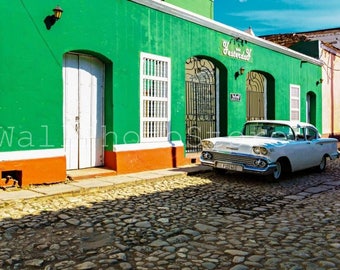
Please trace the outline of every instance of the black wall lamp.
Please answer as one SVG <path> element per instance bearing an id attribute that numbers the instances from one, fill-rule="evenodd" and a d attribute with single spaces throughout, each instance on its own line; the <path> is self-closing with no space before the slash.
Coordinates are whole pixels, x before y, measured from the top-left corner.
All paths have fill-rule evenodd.
<path id="1" fill-rule="evenodd" d="M 301 60 L 300 64 L 300 68 L 301 68 L 303 64 L 307 63 L 307 61 Z"/>
<path id="2" fill-rule="evenodd" d="M 322 84 L 323 80 L 321 77 L 317 82 L 316 80 L 316 85 L 319 86 L 317 85 Z"/>
<path id="3" fill-rule="evenodd" d="M 234 44 L 238 44 L 244 46 L 242 45 L 247 44 L 247 40 L 244 40 L 239 37 L 235 38 L 234 39 Z"/>
<path id="4" fill-rule="evenodd" d="M 245 70 L 244 67 L 242 67 L 238 70 L 240 71 L 235 72 L 234 76 L 236 80 L 240 75 L 243 75 Z"/>
<path id="5" fill-rule="evenodd" d="M 55 22 L 61 18 L 63 11 L 63 10 L 58 4 L 53 10 L 54 14 L 52 15 L 47 16 L 44 20 L 46 27 L 49 31 L 51 28 L 55 23 Z"/>

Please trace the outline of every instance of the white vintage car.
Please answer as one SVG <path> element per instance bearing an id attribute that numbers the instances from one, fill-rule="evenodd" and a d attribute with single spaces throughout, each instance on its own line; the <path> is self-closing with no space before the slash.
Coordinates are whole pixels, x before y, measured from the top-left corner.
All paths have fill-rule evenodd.
<path id="1" fill-rule="evenodd" d="M 276 180 L 280 179 L 283 173 L 296 171 L 314 167 L 320 172 L 325 170 L 327 159 L 335 159 L 339 157 L 339 152 L 337 148 L 337 140 L 332 138 L 321 138 L 316 128 L 311 124 L 300 122 L 269 120 L 259 120 L 255 121 L 249 121 L 245 123 L 242 134 L 235 136 L 210 138 L 202 140 L 203 150 L 200 157 L 201 164 L 210 166 L 219 172 L 226 170 L 265 175 L 272 179 Z"/>

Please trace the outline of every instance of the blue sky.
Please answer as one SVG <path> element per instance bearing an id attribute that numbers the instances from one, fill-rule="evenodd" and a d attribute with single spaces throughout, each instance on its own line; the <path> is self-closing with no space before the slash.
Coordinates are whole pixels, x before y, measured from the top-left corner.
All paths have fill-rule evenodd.
<path id="1" fill-rule="evenodd" d="M 246 30 L 251 26 L 256 36 L 271 34 L 286 33 L 291 33 L 309 31 L 340 27 L 340 0 L 214 0 L 214 19 L 225 24 L 241 30 Z"/>

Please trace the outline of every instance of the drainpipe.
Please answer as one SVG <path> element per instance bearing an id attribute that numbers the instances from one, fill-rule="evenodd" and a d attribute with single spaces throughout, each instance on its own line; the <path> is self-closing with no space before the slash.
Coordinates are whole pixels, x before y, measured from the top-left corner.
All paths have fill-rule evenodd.
<path id="1" fill-rule="evenodd" d="M 321 48 L 326 51 L 330 54 L 330 66 L 326 65 L 327 68 L 327 80 L 330 80 L 330 96 L 331 102 L 330 106 L 331 112 L 330 118 L 331 116 L 331 130 L 329 136 L 329 137 L 333 137 L 335 136 L 334 131 L 335 133 L 335 110 L 334 105 L 335 107 L 334 96 L 334 91 L 335 93 L 334 87 L 335 81 L 334 83 L 335 75 L 335 64 L 336 58 L 338 54 L 338 51 L 331 48 L 331 47 L 324 45 L 326 44 L 321 43 Z M 329 69 L 330 72 L 328 72 Z"/>
<path id="2" fill-rule="evenodd" d="M 334 68 L 335 58 L 335 54 L 331 53 L 331 72 L 330 76 L 331 82 L 331 136 L 334 137 Z"/>

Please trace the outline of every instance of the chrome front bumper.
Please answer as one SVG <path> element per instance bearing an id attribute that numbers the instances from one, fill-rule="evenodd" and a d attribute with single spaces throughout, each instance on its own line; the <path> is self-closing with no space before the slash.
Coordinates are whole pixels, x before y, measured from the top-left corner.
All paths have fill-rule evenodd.
<path id="1" fill-rule="evenodd" d="M 248 173 L 264 175 L 268 175 L 272 174 L 275 170 L 277 166 L 276 164 L 271 162 L 271 161 L 264 157 L 260 157 L 249 155 L 225 155 L 218 153 L 216 159 L 208 160 L 203 157 L 203 151 L 200 160 L 201 164 L 215 168 L 241 172 Z M 259 167 L 255 166 L 254 162 L 261 159 L 266 160 L 267 165 L 263 167 Z M 211 154 L 214 155 L 214 153 Z"/>

